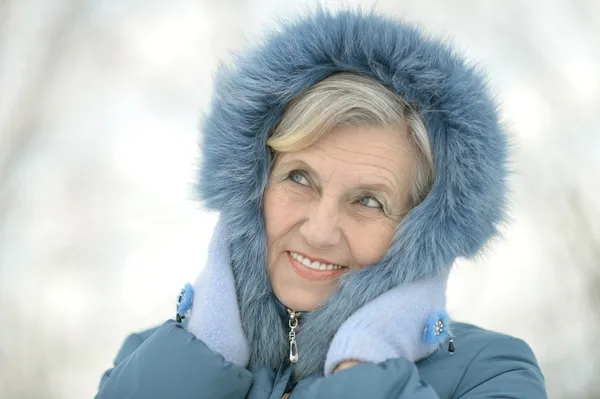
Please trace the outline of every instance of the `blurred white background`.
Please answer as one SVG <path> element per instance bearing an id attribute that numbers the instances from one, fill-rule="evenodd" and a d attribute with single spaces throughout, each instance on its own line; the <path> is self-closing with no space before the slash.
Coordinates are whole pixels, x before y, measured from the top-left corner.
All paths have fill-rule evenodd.
<path id="1" fill-rule="evenodd" d="M 212 75 L 221 59 L 257 40 L 276 18 L 297 15 L 316 1 L 236 0 L 104 1 L 84 0 L 0 0 L 0 398 L 93 398 L 101 374 L 110 364 L 125 336 L 173 317 L 177 292 L 187 280 L 193 281 L 203 265 L 207 243 L 217 216 L 204 212 L 192 199 L 198 152 L 198 121 L 210 98 Z M 504 239 L 496 241 L 479 260 L 458 262 L 448 293 L 453 317 L 515 335 L 528 341 L 540 360 L 552 398 L 600 398 L 600 347 L 593 338 L 600 329 L 600 183 L 600 45 L 600 1 L 576 1 L 397 1 L 348 1 L 344 4 L 361 4 L 424 25 L 431 33 L 449 35 L 472 60 L 487 67 L 507 124 L 514 137 L 512 222 L 506 226 Z M 327 8 L 343 3 L 321 1 Z"/>

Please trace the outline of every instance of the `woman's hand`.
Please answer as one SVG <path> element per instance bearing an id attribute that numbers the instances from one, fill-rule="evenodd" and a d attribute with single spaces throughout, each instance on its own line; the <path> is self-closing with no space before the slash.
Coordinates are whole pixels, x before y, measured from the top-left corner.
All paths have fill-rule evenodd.
<path id="1" fill-rule="evenodd" d="M 341 365 L 354 361 L 378 363 L 394 358 L 403 358 L 414 362 L 431 354 L 447 334 L 447 319 L 440 334 L 435 335 L 436 342 L 430 343 L 425 339 L 424 330 L 426 324 L 429 332 L 430 315 L 436 315 L 445 308 L 445 297 L 447 274 L 443 273 L 433 278 L 395 287 L 369 302 L 359 309 L 345 321 L 335 335 L 328 350 L 325 365 L 325 376 L 340 369 Z"/>
<path id="2" fill-rule="evenodd" d="M 339 364 L 334 371 L 334 373 L 335 373 L 342 370 L 347 369 L 361 363 L 360 361 L 351 360 L 349 361 L 345 361 Z"/>
<path id="3" fill-rule="evenodd" d="M 201 340 L 212 350 L 220 354 L 228 361 L 243 367 L 248 364 L 250 356 L 250 350 L 242 327 L 236 293 L 234 277 L 229 262 L 229 252 L 226 240 L 226 225 L 220 220 L 214 230 L 208 252 L 207 263 L 194 285 L 194 293 L 193 304 L 187 326 L 187 330 Z"/>

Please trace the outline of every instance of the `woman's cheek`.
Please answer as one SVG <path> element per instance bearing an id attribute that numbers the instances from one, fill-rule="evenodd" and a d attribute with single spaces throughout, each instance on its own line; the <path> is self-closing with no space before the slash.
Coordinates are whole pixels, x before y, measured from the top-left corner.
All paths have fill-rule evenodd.
<path id="1" fill-rule="evenodd" d="M 356 228 L 353 234 L 347 234 L 350 249 L 357 263 L 362 267 L 378 263 L 384 256 L 391 243 L 394 233 L 394 227 L 384 225 L 377 223 L 370 228 Z"/>
<path id="2" fill-rule="evenodd" d="M 264 210 L 268 241 L 272 242 L 281 238 L 297 223 L 301 220 L 302 210 L 307 202 L 301 199 L 298 194 L 285 187 L 285 183 L 277 183 L 269 187 L 265 193 Z"/>

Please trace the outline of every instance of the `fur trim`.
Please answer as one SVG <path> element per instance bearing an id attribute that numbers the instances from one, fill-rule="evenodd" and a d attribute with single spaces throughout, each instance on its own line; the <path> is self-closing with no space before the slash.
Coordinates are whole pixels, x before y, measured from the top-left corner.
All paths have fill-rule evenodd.
<path id="1" fill-rule="evenodd" d="M 251 350 L 250 367 L 267 366 L 275 370 L 286 359 L 287 335 L 276 307 L 266 270 L 266 239 L 262 201 L 272 161 L 265 142 L 290 100 L 319 81 L 336 72 L 349 71 L 372 77 L 394 90 L 410 103 L 416 105 L 428 131 L 434 154 L 436 172 L 432 190 L 426 199 L 406 216 L 400 225 L 391 248 L 379 264 L 348 275 L 326 305 L 316 311 L 303 315 L 297 339 L 301 356 L 294 370 L 297 378 L 322 373 L 324 361 L 330 341 L 342 323 L 359 307 L 393 287 L 433 276 L 449 269 L 456 258 L 474 256 L 495 233 L 504 215 L 506 192 L 506 174 L 507 138 L 499 122 L 496 106 L 479 71 L 468 65 L 447 43 L 429 38 L 420 29 L 368 12 L 352 11 L 330 12 L 322 10 L 282 27 L 260 46 L 238 57 L 232 66 L 223 66 L 217 74 L 211 107 L 203 122 L 203 146 L 198 189 L 202 200 L 208 208 L 219 211 L 231 231 L 231 256 L 242 320 Z"/>

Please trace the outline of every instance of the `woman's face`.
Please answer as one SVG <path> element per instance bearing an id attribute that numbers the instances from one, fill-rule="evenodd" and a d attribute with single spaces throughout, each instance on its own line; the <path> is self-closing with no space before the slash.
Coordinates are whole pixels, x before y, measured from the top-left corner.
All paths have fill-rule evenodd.
<path id="1" fill-rule="evenodd" d="M 272 170 L 264 197 L 264 210 L 266 225 L 268 253 L 267 270 L 275 295 L 286 306 L 297 311 L 308 311 L 316 309 L 335 291 L 341 275 L 377 263 L 389 248 L 397 225 L 410 208 L 413 169 L 417 158 L 417 151 L 410 142 L 406 132 L 391 131 L 376 127 L 354 126 L 342 126 L 335 129 L 311 146 L 301 151 L 280 154 Z"/>

